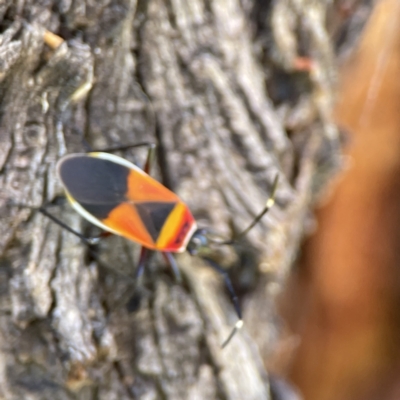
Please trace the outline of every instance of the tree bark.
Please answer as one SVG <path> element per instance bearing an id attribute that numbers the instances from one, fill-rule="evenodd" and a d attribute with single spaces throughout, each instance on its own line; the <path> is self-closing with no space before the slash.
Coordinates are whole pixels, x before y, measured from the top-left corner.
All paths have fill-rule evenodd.
<path id="1" fill-rule="evenodd" d="M 272 300 L 286 278 L 304 232 L 310 227 L 309 208 L 325 183 L 340 164 L 338 133 L 330 118 L 334 77 L 333 52 L 324 23 L 330 2 L 308 0 L 267 2 L 247 0 L 180 1 L 149 0 L 24 2 L 3 1 L 0 5 L 1 36 L 0 41 L 0 139 L 1 219 L 0 246 L 1 312 L 0 397 L 7 399 L 201 399 L 272 399 L 265 363 L 274 346 L 279 329 Z M 125 306 L 134 288 L 133 275 L 140 247 L 120 237 L 107 238 L 95 249 L 88 249 L 78 239 L 34 210 L 63 192 L 54 171 L 57 160 L 66 153 L 83 151 L 85 141 L 95 148 L 145 141 L 159 143 L 156 177 L 182 197 L 202 226 L 210 227 L 227 238 L 243 229 L 266 203 L 275 174 L 280 174 L 276 207 L 234 248 L 215 249 L 214 259 L 229 269 L 244 312 L 245 327 L 223 351 L 219 346 L 237 319 L 220 277 L 203 265 L 200 259 L 186 255 L 176 257 L 184 275 L 184 284 L 177 284 L 159 256 L 153 258 L 146 267 L 145 289 L 139 308 L 131 313 Z M 65 204 L 50 211 L 76 230 L 91 233 L 96 232 Z M 143 164 L 144 152 L 136 151 L 123 156 Z M 52 31 L 64 40 L 54 45 Z"/>

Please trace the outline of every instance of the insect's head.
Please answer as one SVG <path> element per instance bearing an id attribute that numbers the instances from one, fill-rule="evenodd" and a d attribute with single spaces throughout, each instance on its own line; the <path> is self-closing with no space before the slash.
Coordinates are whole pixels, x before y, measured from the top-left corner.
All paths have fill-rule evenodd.
<path id="1" fill-rule="evenodd" d="M 192 236 L 187 246 L 187 250 L 191 255 L 195 255 L 199 253 L 201 250 L 209 247 L 209 239 L 207 236 L 207 230 L 205 229 L 197 229 Z"/>

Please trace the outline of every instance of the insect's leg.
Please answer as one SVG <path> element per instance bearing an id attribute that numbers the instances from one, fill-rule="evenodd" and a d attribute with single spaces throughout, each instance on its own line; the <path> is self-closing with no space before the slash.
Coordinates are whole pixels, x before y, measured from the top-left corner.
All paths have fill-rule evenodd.
<path id="1" fill-rule="evenodd" d="M 227 339 L 223 342 L 221 346 L 222 348 L 226 347 L 235 334 L 243 325 L 243 321 L 241 311 L 238 300 L 238 298 L 235 292 L 227 271 L 222 268 L 216 263 L 212 260 L 203 256 L 202 259 L 206 261 L 209 265 L 223 277 L 226 286 L 230 294 L 232 302 L 234 306 L 236 313 L 238 317 L 238 320 L 235 325 Z"/>
<path id="2" fill-rule="evenodd" d="M 115 146 L 99 149 L 92 149 L 88 152 L 105 152 L 110 153 L 118 151 L 125 151 L 134 148 L 144 147 L 151 148 L 156 148 L 156 144 L 153 142 L 138 142 L 140 143 L 129 144 L 125 145 Z"/>
<path id="3" fill-rule="evenodd" d="M 153 142 L 153 145 L 148 147 L 148 152 L 145 164 L 143 169 L 147 174 L 151 175 L 151 168 L 153 164 L 155 157 L 156 150 L 156 146 Z"/>
<path id="4" fill-rule="evenodd" d="M 38 211 L 50 219 L 64 229 L 73 234 L 79 238 L 84 242 L 88 244 L 93 244 L 86 236 L 76 231 L 60 220 L 56 217 L 51 214 L 42 206 L 43 207 L 38 208 Z"/>
<path id="5" fill-rule="evenodd" d="M 148 174 L 150 174 L 150 170 L 153 163 L 155 154 L 155 150 L 157 146 L 154 142 L 142 142 L 138 143 L 111 147 L 102 149 L 88 150 L 86 152 L 103 152 L 112 153 L 118 151 L 125 151 L 133 148 L 146 147 L 148 148 L 148 152 L 144 168 L 142 169 Z"/>
<path id="6" fill-rule="evenodd" d="M 126 305 L 128 312 L 134 312 L 138 310 L 140 306 L 142 295 L 145 290 L 142 285 L 142 280 L 143 274 L 146 264 L 148 258 L 149 250 L 142 246 L 141 248 L 139 260 L 135 273 L 134 282 L 134 287 L 133 294 L 130 298 Z"/>
<path id="7" fill-rule="evenodd" d="M 136 287 L 140 285 L 147 259 L 148 253 L 148 249 L 142 246 L 141 249 L 139 260 L 135 273 L 135 285 Z"/>
<path id="8" fill-rule="evenodd" d="M 45 204 L 39 207 L 32 207 L 32 206 L 20 203 L 12 203 L 12 206 L 27 208 L 32 209 L 30 210 L 38 211 L 45 216 L 64 229 L 73 234 L 83 241 L 86 245 L 93 245 L 98 243 L 100 239 L 108 236 L 112 233 L 106 232 L 102 232 L 99 236 L 89 237 L 75 230 L 59 219 L 46 210 L 51 207 L 58 206 L 60 205 L 60 200 L 65 200 L 65 197 L 57 196 L 53 201 Z"/>
<path id="9" fill-rule="evenodd" d="M 182 279 L 179 268 L 177 264 L 175 259 L 171 253 L 167 252 L 164 252 L 162 253 L 167 262 L 171 267 L 175 276 L 176 281 L 180 283 L 182 282 Z"/>

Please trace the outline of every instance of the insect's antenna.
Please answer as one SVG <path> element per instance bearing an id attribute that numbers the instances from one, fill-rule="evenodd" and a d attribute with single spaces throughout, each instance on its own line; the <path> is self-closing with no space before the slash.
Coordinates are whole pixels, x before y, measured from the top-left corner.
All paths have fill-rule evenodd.
<path id="1" fill-rule="evenodd" d="M 235 325 L 227 339 L 223 342 L 221 346 L 222 348 L 226 347 L 231 340 L 239 329 L 241 329 L 243 325 L 243 321 L 241 311 L 238 300 L 238 298 L 234 290 L 232 283 L 226 270 L 225 270 L 212 260 L 206 257 L 200 257 L 204 260 L 216 271 L 223 277 L 226 286 L 231 296 L 231 299 L 238 317 L 238 320 Z"/>
<path id="2" fill-rule="evenodd" d="M 272 187 L 272 190 L 270 195 L 263 210 L 256 216 L 247 228 L 237 235 L 228 240 L 222 241 L 211 239 L 209 240 L 213 243 L 221 245 L 232 245 L 237 241 L 245 236 L 264 216 L 271 208 L 275 203 L 275 197 L 279 179 L 278 173 L 275 177 Z"/>

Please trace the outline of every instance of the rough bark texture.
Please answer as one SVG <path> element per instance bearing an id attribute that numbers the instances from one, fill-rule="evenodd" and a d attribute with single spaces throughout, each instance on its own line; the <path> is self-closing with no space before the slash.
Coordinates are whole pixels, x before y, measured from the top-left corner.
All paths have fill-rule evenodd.
<path id="1" fill-rule="evenodd" d="M 187 0 L 20 1 L 4 0 L 0 4 L 0 140 L 1 217 L 0 234 L 0 341 L 0 397 L 7 399 L 191 399 L 258 400 L 271 398 L 269 379 L 263 363 L 272 349 L 279 329 L 273 308 L 273 297 L 283 284 L 307 226 L 309 205 L 338 164 L 338 136 L 329 116 L 332 101 L 333 53 L 324 23 L 330 1 L 286 0 L 271 2 L 248 0 Z M 156 256 L 149 262 L 141 304 L 133 313 L 125 308 L 133 287 L 132 277 L 138 254 L 138 246 L 116 236 L 105 240 L 93 251 L 33 209 L 15 206 L 17 202 L 37 207 L 62 193 L 55 171 L 56 162 L 66 152 L 83 151 L 83 137 L 94 149 L 146 140 L 159 142 L 157 177 L 185 200 L 200 224 L 227 236 L 242 229 L 263 206 L 276 172 L 280 176 L 276 207 L 236 248 L 215 251 L 216 260 L 230 269 L 244 310 L 245 328 L 223 352 L 220 347 L 236 318 L 220 279 L 197 259 L 184 255 L 177 258 L 184 275 L 184 285 L 175 283 L 171 273 Z M 75 229 L 89 233 L 96 232 L 65 204 L 50 211 Z M 66 39 L 56 50 L 44 43 L 45 29 Z M 124 156 L 143 164 L 144 152 L 136 151 Z"/>

